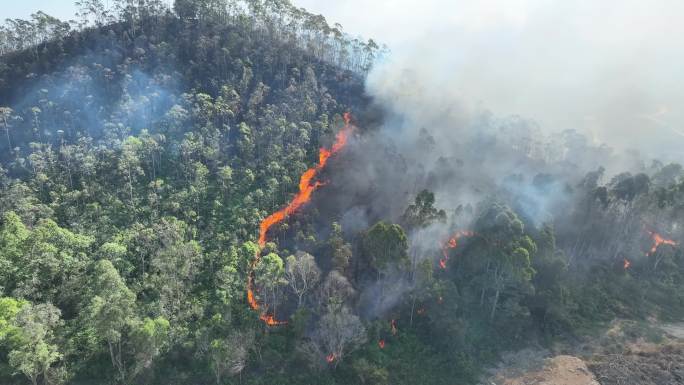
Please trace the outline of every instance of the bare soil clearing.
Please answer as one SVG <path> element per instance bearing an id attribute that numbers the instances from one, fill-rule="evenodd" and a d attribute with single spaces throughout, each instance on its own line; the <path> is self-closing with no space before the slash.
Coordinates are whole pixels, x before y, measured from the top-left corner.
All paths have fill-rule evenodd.
<path id="1" fill-rule="evenodd" d="M 577 357 L 561 355 L 548 359 L 541 370 L 529 372 L 519 378 L 506 379 L 499 383 L 503 385 L 601 385 L 596 380 L 594 376 L 589 370 L 585 362 Z"/>
<path id="2" fill-rule="evenodd" d="M 502 364 L 490 373 L 489 378 L 483 381 L 482 385 L 684 385 L 684 323 L 660 324 L 653 323 L 642 329 L 637 329 L 634 322 L 617 320 L 600 336 L 592 342 L 584 343 L 563 351 L 572 355 L 565 354 L 553 356 L 549 351 L 542 349 L 527 349 L 502 356 Z M 660 335 L 658 342 L 653 342 L 653 335 Z"/>

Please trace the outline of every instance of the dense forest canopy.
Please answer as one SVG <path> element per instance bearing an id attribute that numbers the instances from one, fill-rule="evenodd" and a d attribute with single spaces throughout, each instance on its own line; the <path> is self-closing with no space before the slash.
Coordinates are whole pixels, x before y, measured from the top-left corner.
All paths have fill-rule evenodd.
<path id="1" fill-rule="evenodd" d="M 679 320 L 684 314 L 684 255 L 678 245 L 684 240 L 684 171 L 681 165 L 641 160 L 592 144 L 574 130 L 543 138 L 529 120 L 484 113 L 465 124 L 452 119 L 450 110 L 399 111 L 368 92 L 365 80 L 378 58 L 388 53 L 372 40 L 365 41 L 284 0 L 176 0 L 171 10 L 159 0 L 115 0 L 108 9 L 101 0 L 80 0 L 75 21 L 64 22 L 38 11 L 28 20 L 8 20 L 0 30 L 0 304 L 0 382 L 7 384 L 432 384 L 475 383 L 485 366 L 507 349 L 572 340 L 614 318 Z M 403 89 L 393 101 L 412 100 L 412 90 Z M 279 219 L 267 228 L 262 223 L 275 215 Z"/>

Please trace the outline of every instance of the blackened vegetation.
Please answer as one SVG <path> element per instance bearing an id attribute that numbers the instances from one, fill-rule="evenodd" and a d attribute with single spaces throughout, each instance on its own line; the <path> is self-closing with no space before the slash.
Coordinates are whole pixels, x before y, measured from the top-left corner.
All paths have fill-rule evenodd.
<path id="1" fill-rule="evenodd" d="M 645 385 L 672 385 L 681 384 L 684 380 L 684 348 L 681 344 L 665 345 L 661 348 L 644 351 L 636 351 L 602 356 L 590 365 L 590 369 L 594 372 L 601 385 L 615 385 L 629 383 L 637 383 Z"/>
<path id="2" fill-rule="evenodd" d="M 575 178 L 554 171 L 506 175 L 498 182 L 472 172 L 488 160 L 483 148 L 494 140 L 482 135 L 476 145 L 435 159 L 435 168 L 420 164 L 374 130 L 385 120 L 384 110 L 364 96 L 363 80 L 379 50 L 373 41 L 363 42 L 286 1 L 176 1 L 172 11 L 156 1 L 115 1 L 109 10 L 97 0 L 83 0 L 76 24 L 69 25 L 37 13 L 31 21 L 10 21 L 0 32 L 0 218 L 0 382 L 10 384 L 195 384 L 199 383 L 302 384 L 445 384 L 474 382 L 483 363 L 492 362 L 503 349 L 572 339 L 612 318 L 681 318 L 684 308 L 684 256 L 677 244 L 683 241 L 684 175 L 681 166 L 654 163 L 610 178 L 601 167 Z M 348 147 L 321 173 L 322 186 L 310 204 L 271 230 L 259 264 L 254 267 L 258 303 L 289 324 L 272 328 L 264 325 L 246 303 L 245 286 L 257 248 L 255 242 L 260 221 L 289 202 L 302 172 L 316 162 L 319 148 L 330 145 L 348 110 L 354 111 L 358 128 Z M 441 139 L 422 129 L 411 149 L 431 155 Z M 651 253 L 654 231 L 673 241 Z M 458 229 L 470 233 L 451 248 L 443 246 Z M 460 185 L 478 199 L 460 200 Z M 445 251 L 448 263 L 441 269 L 437 262 Z"/>

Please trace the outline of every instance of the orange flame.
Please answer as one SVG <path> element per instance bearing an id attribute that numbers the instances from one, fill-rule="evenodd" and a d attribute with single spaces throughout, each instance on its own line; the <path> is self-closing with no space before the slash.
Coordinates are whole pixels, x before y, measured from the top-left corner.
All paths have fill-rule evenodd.
<path id="1" fill-rule="evenodd" d="M 445 242 L 441 247 L 443 257 L 439 261 L 439 265 L 441 269 L 446 269 L 447 263 L 449 259 L 449 250 L 458 247 L 458 242 L 461 238 L 466 237 L 472 237 L 476 235 L 473 231 L 462 230 L 458 231 Z"/>
<path id="2" fill-rule="evenodd" d="M 257 310 L 259 309 L 259 305 L 255 297 L 252 287 L 253 286 L 251 273 L 248 279 L 247 299 L 250 306 L 253 310 Z"/>
<path id="3" fill-rule="evenodd" d="M 282 209 L 272 214 L 266 218 L 260 223 L 258 243 L 260 250 L 266 246 L 267 234 L 270 228 L 286 219 L 290 215 L 297 211 L 300 207 L 309 202 L 314 191 L 325 183 L 318 181 L 313 181 L 320 171 L 324 169 L 330 157 L 336 154 L 345 147 L 353 130 L 351 123 L 351 115 L 348 111 L 343 114 L 345 125 L 336 136 L 336 140 L 330 149 L 320 148 L 319 153 L 319 161 L 317 165 L 307 170 L 301 175 L 299 185 L 299 191 L 288 205 Z M 254 269 L 259 262 L 261 255 L 258 251 L 254 259 L 251 264 L 251 271 L 248 276 L 247 289 L 247 300 L 251 309 L 255 310 L 259 310 L 260 306 L 255 296 L 254 281 Z M 270 326 L 275 326 L 287 324 L 287 321 L 280 321 L 276 320 L 274 315 L 267 314 L 267 309 L 261 314 L 260 319 Z M 327 357 L 333 357 L 327 362 L 331 362 L 336 358 L 332 355 Z"/>
<path id="4" fill-rule="evenodd" d="M 378 342 L 378 345 L 380 349 L 384 349 L 385 347 L 385 341 L 382 339 L 381 338 Z"/>
<path id="5" fill-rule="evenodd" d="M 261 314 L 260 319 L 264 322 L 269 326 L 276 326 L 285 325 L 288 323 L 285 321 L 279 321 L 275 319 L 274 315 Z"/>
<path id="6" fill-rule="evenodd" d="M 282 209 L 270 215 L 261 222 L 258 243 L 261 248 L 265 247 L 268 230 L 273 226 L 281 222 L 287 217 L 297 211 L 301 206 L 310 201 L 313 192 L 324 184 L 318 181 L 311 183 L 319 172 L 324 169 L 329 158 L 337 153 L 345 147 L 347 143 L 353 128 L 351 124 L 351 115 L 348 112 L 344 114 L 345 127 L 336 135 L 336 140 L 331 149 L 320 148 L 319 155 L 319 163 L 315 166 L 305 171 L 300 178 L 299 187 L 299 191 L 288 205 Z"/>
<path id="7" fill-rule="evenodd" d="M 631 267 L 631 263 L 628 259 L 624 259 L 624 263 L 623 266 L 624 270 L 626 270 L 630 268 Z"/>
<path id="8" fill-rule="evenodd" d="M 328 363 L 332 363 L 335 359 L 335 355 L 331 353 L 332 354 L 330 354 L 326 356 L 326 360 Z"/>
<path id="9" fill-rule="evenodd" d="M 651 256 L 651 255 L 655 254 L 660 245 L 666 245 L 677 246 L 677 243 L 675 241 L 668 239 L 665 238 L 659 234 L 651 231 L 648 231 L 651 236 L 652 236 L 653 242 L 652 248 L 650 250 L 647 254 L 647 256 Z"/>

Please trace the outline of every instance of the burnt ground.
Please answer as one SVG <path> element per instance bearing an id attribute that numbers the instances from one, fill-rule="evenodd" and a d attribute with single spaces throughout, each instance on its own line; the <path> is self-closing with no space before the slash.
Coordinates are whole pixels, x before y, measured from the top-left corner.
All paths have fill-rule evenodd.
<path id="1" fill-rule="evenodd" d="M 492 369 L 486 377 L 482 379 L 481 384 L 496 385 L 684 385 L 684 323 L 674 324 L 659 324 L 655 322 L 638 323 L 633 321 L 615 320 L 606 331 L 574 346 L 563 346 L 551 351 L 539 348 L 528 349 L 503 355 L 500 365 Z"/>
<path id="2" fill-rule="evenodd" d="M 684 343 L 676 343 L 662 346 L 657 346 L 647 349 L 639 349 L 635 351 L 628 351 L 622 354 L 614 354 L 597 356 L 589 363 L 589 367 L 601 385 L 684 385 Z"/>

